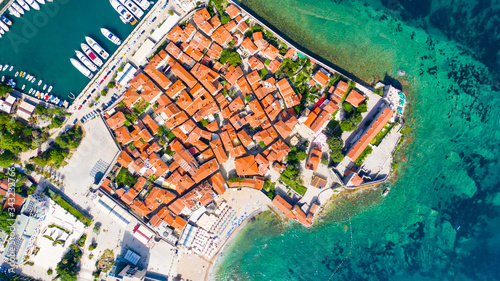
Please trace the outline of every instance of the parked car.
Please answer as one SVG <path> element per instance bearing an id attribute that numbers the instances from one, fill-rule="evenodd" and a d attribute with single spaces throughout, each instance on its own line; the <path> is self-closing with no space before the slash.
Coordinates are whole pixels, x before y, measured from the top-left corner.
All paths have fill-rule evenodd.
<path id="1" fill-rule="evenodd" d="M 78 110 L 82 110 L 81 109 L 83 105 L 80 105 L 78 108 Z"/>

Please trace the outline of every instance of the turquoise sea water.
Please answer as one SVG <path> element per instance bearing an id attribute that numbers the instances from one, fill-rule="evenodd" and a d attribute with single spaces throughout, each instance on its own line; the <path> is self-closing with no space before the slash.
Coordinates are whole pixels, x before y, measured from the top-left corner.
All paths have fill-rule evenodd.
<path id="1" fill-rule="evenodd" d="M 454 1 L 453 5 L 445 1 L 383 1 L 249 0 L 242 3 L 299 45 L 369 83 L 395 76 L 398 69 L 406 70 L 406 76 L 399 80 L 410 99 L 411 107 L 407 120 L 413 130 L 405 148 L 396 155 L 401 162 L 398 179 L 387 197 L 381 197 L 381 190 L 342 195 L 330 206 L 329 215 L 309 230 L 293 222 L 284 225 L 271 213 L 265 214 L 248 224 L 234 242 L 213 275 L 215 280 L 500 280 L 500 185 L 499 164 L 500 124 L 499 53 L 498 10 L 498 1 Z"/>
<path id="2" fill-rule="evenodd" d="M 82 75 L 70 62 L 70 58 L 76 58 L 75 50 L 81 51 L 80 43 L 85 43 L 85 35 L 93 38 L 111 55 L 118 47 L 105 38 L 100 31 L 100 27 L 106 27 L 123 40 L 129 35 L 133 28 L 130 24 L 125 25 L 120 19 L 118 14 L 107 0 L 55 0 L 52 2 L 48 2 L 38 11 L 32 9 L 19 19 L 6 13 L 7 17 L 13 21 L 11 28 L 0 40 L 0 64 L 16 65 L 12 72 L 0 72 L 0 76 L 6 76 L 6 80 L 13 77 L 17 71 L 25 71 L 39 79 L 43 79 L 43 83 L 55 87 L 50 94 L 55 94 L 59 97 L 66 98 L 71 92 L 77 96 L 90 80 Z M 21 89 L 22 85 L 27 84 L 24 92 L 28 92 L 31 86 L 41 91 L 42 87 L 36 87 L 39 80 L 34 84 L 30 83 L 23 79 L 17 78 L 17 88 Z"/>

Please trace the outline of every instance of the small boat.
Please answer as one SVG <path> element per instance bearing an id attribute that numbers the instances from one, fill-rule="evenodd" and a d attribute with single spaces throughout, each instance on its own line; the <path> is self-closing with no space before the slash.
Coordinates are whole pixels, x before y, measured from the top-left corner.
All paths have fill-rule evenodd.
<path id="1" fill-rule="evenodd" d="M 14 7 L 11 6 L 8 8 L 10 15 L 17 17 L 18 18 L 22 17 L 21 16 L 21 15 Z"/>
<path id="2" fill-rule="evenodd" d="M 50 87 L 49 85 L 48 92 L 49 94 L 52 90 L 53 88 L 52 84 Z"/>
<path id="3" fill-rule="evenodd" d="M 21 89 L 22 90 L 24 90 L 26 85 L 23 85 Z"/>
<path id="4" fill-rule="evenodd" d="M 24 72 L 22 70 L 19 74 L 19 77 L 23 77 L 22 76 Z"/>
<path id="5" fill-rule="evenodd" d="M 34 0 L 25 0 L 32 8 L 36 10 L 40 10 L 40 7 L 38 3 Z"/>
<path id="6" fill-rule="evenodd" d="M 64 102 L 63 100 L 59 100 L 59 101 L 58 105 L 61 106 L 63 106 Z"/>
<path id="7" fill-rule="evenodd" d="M 46 83 L 43 87 L 44 92 L 45 91 L 47 87 L 47 85 Z"/>
<path id="8" fill-rule="evenodd" d="M 25 78 L 27 74 L 25 71 L 22 76 L 22 78 Z"/>
<path id="9" fill-rule="evenodd" d="M 6 17 L 2 15 L 1 17 L 0 15 L 0 20 L 4 22 L 6 24 L 10 26 L 12 25 L 12 21 L 10 20 Z"/>
<path id="10" fill-rule="evenodd" d="M 15 83 L 13 79 L 9 79 L 7 83 L 7 85 L 11 86 L 13 89 L 16 85 L 16 81 Z"/>
<path id="11" fill-rule="evenodd" d="M 44 95 L 44 100 L 48 101 L 49 100 L 49 96 L 48 95 Z"/>
<path id="12" fill-rule="evenodd" d="M 11 66 L 9 69 L 9 71 L 12 71 L 14 67 L 15 66 Z"/>
<path id="13" fill-rule="evenodd" d="M 77 57 L 91 72 L 97 71 L 97 67 L 85 56 L 82 52 L 75 50 Z"/>
<path id="14" fill-rule="evenodd" d="M 146 10 L 148 9 L 150 5 L 149 1 L 145 0 L 134 0 L 134 2 L 138 4 L 141 9 Z"/>
<path id="15" fill-rule="evenodd" d="M 118 37 L 111 32 L 105 28 L 101 28 L 101 33 L 109 40 L 116 45 L 121 45 L 122 42 L 121 41 Z"/>
<path id="16" fill-rule="evenodd" d="M 144 15 L 144 13 L 141 8 L 138 7 L 135 3 L 130 0 L 119 0 L 131 13 L 139 19 Z"/>
<path id="17" fill-rule="evenodd" d="M 63 104 L 63 106 L 67 108 L 69 104 L 66 100 L 65 100 Z"/>
<path id="18" fill-rule="evenodd" d="M 43 80 L 41 80 L 38 82 L 38 86 L 40 86 L 43 82 Z"/>
<path id="19" fill-rule="evenodd" d="M 45 1 L 43 0 L 37 0 L 37 2 L 41 4 L 45 4 Z"/>
<path id="20" fill-rule="evenodd" d="M 100 56 L 105 60 L 109 57 L 109 55 L 95 40 L 90 37 L 86 36 L 85 39 L 89 46 Z"/>
<path id="21" fill-rule="evenodd" d="M 0 29 L 1 27 L 4 31 L 8 31 L 10 30 L 9 26 L 2 21 L 0 21 Z"/>
<path id="22" fill-rule="evenodd" d="M 387 196 L 391 189 L 392 188 L 388 187 L 383 191 L 382 197 L 383 195 L 384 197 Z"/>
<path id="23" fill-rule="evenodd" d="M 36 95 L 34 95 L 38 98 L 42 97 L 41 96 L 41 92 L 40 91 L 36 91 Z"/>
<path id="24" fill-rule="evenodd" d="M 5 79 L 5 76 L 2 76 L 1 81 L 3 83 Z"/>
<path id="25" fill-rule="evenodd" d="M 0 65 L 0 70 L 2 70 L 3 66 L 4 65 Z"/>
<path id="26" fill-rule="evenodd" d="M 22 7 L 24 10 L 29 11 L 30 11 L 30 6 L 23 0 L 16 0 L 20 7 Z"/>
<path id="27" fill-rule="evenodd" d="M 6 65 L 2 68 L 2 71 L 8 70 L 6 69 L 10 66 L 8 65 Z"/>
<path id="28" fill-rule="evenodd" d="M 460 230 L 461 226 L 459 226 L 455 229 L 458 231 Z"/>
<path id="29" fill-rule="evenodd" d="M 138 22 L 137 21 L 133 15 L 122 5 L 117 1 L 119 0 L 110 0 L 110 2 L 112 6 L 119 14 L 122 17 L 129 23 L 133 25 L 134 25 Z"/>
<path id="30" fill-rule="evenodd" d="M 84 43 L 82 43 L 81 46 L 82 49 L 85 54 L 90 58 L 93 63 L 99 67 L 101 67 L 103 64 L 102 60 L 91 50 L 89 46 Z"/>
<path id="31" fill-rule="evenodd" d="M 33 90 L 34 89 L 30 89 L 28 93 L 31 94 L 32 94 Z"/>
<path id="32" fill-rule="evenodd" d="M 19 74 L 19 72 L 16 72 L 15 75 L 16 78 Z"/>
<path id="33" fill-rule="evenodd" d="M 83 65 L 78 61 L 72 58 L 70 60 L 74 67 L 78 69 L 82 74 L 89 78 L 92 78 L 93 76 L 92 72 Z"/>
<path id="34" fill-rule="evenodd" d="M 16 3 L 12 3 L 11 5 L 19 14 L 24 15 L 24 10 L 20 5 Z M 29 9 L 29 6 L 28 7 Z"/>
<path id="35" fill-rule="evenodd" d="M 1 27 L 0 30 L 0 34 L 3 34 L 1 35 L 5 34 L 5 32 Z"/>
<path id="36" fill-rule="evenodd" d="M 36 77 L 34 77 L 31 79 L 31 83 L 34 83 L 36 81 Z"/>

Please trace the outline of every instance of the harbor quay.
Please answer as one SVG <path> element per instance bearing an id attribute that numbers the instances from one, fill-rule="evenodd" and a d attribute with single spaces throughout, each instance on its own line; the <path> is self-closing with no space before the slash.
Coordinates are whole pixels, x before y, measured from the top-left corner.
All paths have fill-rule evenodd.
<path id="1" fill-rule="evenodd" d="M 314 59 L 282 38 L 235 3 L 223 1 L 221 5 L 184 0 L 168 1 L 159 0 L 149 11 L 69 107 L 69 115 L 61 129 L 55 131 L 54 137 L 80 125 L 85 135 L 64 166 L 57 169 L 64 184 L 47 184 L 52 199 L 59 194 L 89 215 L 89 221 L 84 231 L 83 255 L 87 255 L 80 263 L 79 280 L 107 279 L 116 280 L 125 275 L 143 280 L 164 280 L 169 279 L 210 280 L 213 267 L 230 238 L 234 238 L 249 219 L 264 211 L 272 211 L 284 220 L 310 227 L 331 198 L 346 188 L 357 188 L 384 183 L 391 175 L 394 153 L 400 140 L 406 101 L 404 93 L 390 85 L 377 84 L 373 88 L 358 84 L 348 77 Z M 35 277 L 48 280 L 38 266 L 25 270 Z M 43 231 L 34 236 L 48 235 Z M 26 152 L 29 160 L 33 152 Z"/>

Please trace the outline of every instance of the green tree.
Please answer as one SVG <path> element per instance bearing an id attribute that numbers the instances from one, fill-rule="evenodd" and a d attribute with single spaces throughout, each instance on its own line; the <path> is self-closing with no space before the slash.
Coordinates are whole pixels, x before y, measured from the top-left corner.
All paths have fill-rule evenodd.
<path id="1" fill-rule="evenodd" d="M 342 108 L 347 112 L 351 113 L 354 109 L 354 108 L 350 103 L 346 102 L 345 101 L 342 105 Z"/>
<path id="2" fill-rule="evenodd" d="M 127 185 L 130 186 L 134 185 L 137 181 L 138 180 L 128 173 L 126 168 L 122 168 L 119 172 L 115 179 L 115 181 L 118 185 L 123 186 Z"/>
<path id="3" fill-rule="evenodd" d="M 357 124 L 361 123 L 362 119 L 363 119 L 361 115 L 361 113 L 357 112 L 354 115 L 353 113 L 349 119 L 353 124 Z"/>
<path id="4" fill-rule="evenodd" d="M 38 115 L 46 115 L 48 112 L 46 107 L 42 104 L 38 104 L 35 108 L 35 113 Z"/>
<path id="5" fill-rule="evenodd" d="M 13 88 L 10 86 L 4 84 L 0 84 L 0 97 L 5 97 L 8 93 L 12 92 Z"/>
<path id="6" fill-rule="evenodd" d="M 366 102 L 362 102 L 364 103 L 361 103 L 358 107 L 357 111 L 361 113 L 363 113 L 367 112 L 367 106 Z"/>
<path id="7" fill-rule="evenodd" d="M 115 84 L 114 82 L 110 82 L 107 84 L 107 88 L 111 89 L 114 88 Z"/>
<path id="8" fill-rule="evenodd" d="M 358 128 L 352 121 L 348 120 L 345 120 L 341 122 L 340 125 L 342 131 L 349 132 L 356 130 Z"/>
<path id="9" fill-rule="evenodd" d="M 224 49 L 221 54 L 220 57 L 219 61 L 223 64 L 224 64 L 227 62 L 235 67 L 241 64 L 242 62 L 240 55 L 236 52 L 226 49 Z"/>
<path id="10" fill-rule="evenodd" d="M 3 150 L 5 151 L 1 154 L 0 155 L 0 166 L 3 167 L 8 167 L 12 165 L 16 159 L 14 154 L 11 151 L 7 150 Z"/>
<path id="11" fill-rule="evenodd" d="M 343 155 L 341 150 L 337 150 L 330 152 L 330 157 L 332 161 L 336 163 L 340 163 L 344 158 L 344 155 Z"/>
<path id="12" fill-rule="evenodd" d="M 102 89 L 104 90 L 101 90 L 101 94 L 102 96 L 106 96 L 108 92 L 106 89 Z"/>
<path id="13" fill-rule="evenodd" d="M 80 260 L 82 256 L 82 252 L 77 245 L 71 245 L 69 251 L 65 253 L 62 259 L 58 264 L 57 263 L 56 272 L 60 280 L 65 281 L 77 281 L 77 276 L 79 269 L 78 265 Z"/>
<path id="14" fill-rule="evenodd" d="M 62 126 L 63 124 L 64 118 L 60 117 L 56 116 L 58 117 L 53 118 L 50 125 L 49 126 L 50 129 L 58 128 Z"/>
<path id="15" fill-rule="evenodd" d="M 227 15 L 223 15 L 221 18 L 221 24 L 223 24 L 223 25 L 227 23 L 231 20 L 231 17 Z"/>

